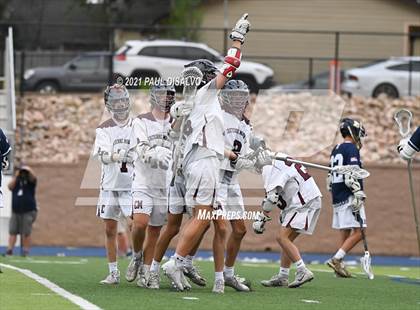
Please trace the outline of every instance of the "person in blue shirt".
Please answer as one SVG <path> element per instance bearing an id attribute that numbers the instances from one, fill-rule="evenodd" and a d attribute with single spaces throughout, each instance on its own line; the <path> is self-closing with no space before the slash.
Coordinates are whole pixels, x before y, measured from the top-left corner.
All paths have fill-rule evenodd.
<path id="1" fill-rule="evenodd" d="M 7 169 L 9 165 L 8 159 L 7 155 L 8 156 L 11 151 L 11 147 L 9 143 L 7 138 L 1 128 L 0 129 L 0 160 L 1 164 L 0 175 L 0 208 L 4 207 L 3 206 L 3 194 L 1 190 L 2 180 L 2 174 L 1 170 L 3 169 Z"/>
<path id="2" fill-rule="evenodd" d="M 420 152 L 420 127 L 417 128 L 417 129 L 410 138 L 405 138 L 401 140 L 397 148 L 401 158 L 405 160 L 409 160 L 413 158 L 416 152 Z"/>
<path id="3" fill-rule="evenodd" d="M 362 238 L 360 224 L 357 217 L 359 214 L 364 227 L 366 227 L 366 217 L 364 207 L 364 203 L 366 196 L 363 190 L 363 182 L 350 175 L 333 173 L 328 175 L 327 180 L 327 189 L 332 192 L 333 212 L 333 219 L 332 228 L 340 230 L 341 242 L 340 247 L 334 256 L 327 261 L 327 265 L 333 269 L 339 277 L 351 277 L 343 262 L 344 255 L 360 242 Z M 366 132 L 361 123 L 350 118 L 343 118 L 340 123 L 340 131 L 344 141 L 334 147 L 331 154 L 331 167 L 346 165 L 357 165 L 362 168 L 362 163 L 359 151 L 362 146 L 362 139 L 366 136 Z"/>

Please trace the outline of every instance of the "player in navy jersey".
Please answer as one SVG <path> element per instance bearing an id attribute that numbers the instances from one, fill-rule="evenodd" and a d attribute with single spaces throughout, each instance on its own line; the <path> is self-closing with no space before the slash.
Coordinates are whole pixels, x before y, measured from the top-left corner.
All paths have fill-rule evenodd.
<path id="1" fill-rule="evenodd" d="M 339 277 L 351 277 L 351 275 L 346 269 L 343 260 L 345 254 L 351 250 L 362 238 L 360 225 L 356 216 L 359 214 L 363 222 L 363 227 L 366 227 L 366 217 L 364 207 L 364 203 L 366 196 L 363 190 L 363 182 L 350 175 L 333 173 L 328 175 L 327 182 L 327 189 L 332 192 L 333 210 L 333 219 L 332 228 L 340 230 L 341 240 L 340 248 L 334 256 L 327 261 L 327 265 L 333 269 Z M 361 123 L 355 120 L 348 118 L 343 118 L 340 123 L 340 131 L 344 139 L 343 143 L 336 145 L 332 151 L 331 156 L 331 167 L 346 165 L 357 165 L 362 168 L 359 150 L 362 146 L 362 138 L 366 136 L 365 130 Z"/>
<path id="2" fill-rule="evenodd" d="M 405 138 L 401 140 L 397 148 L 400 155 L 402 159 L 408 160 L 412 159 L 414 155 L 416 152 L 420 152 L 420 127 L 417 128 L 417 129 L 410 138 Z"/>
<path id="3" fill-rule="evenodd" d="M 0 208 L 4 207 L 3 206 L 3 195 L 1 189 L 2 179 L 2 175 L 1 170 L 3 169 L 7 169 L 8 165 L 9 165 L 7 156 L 10 152 L 11 151 L 11 147 L 7 139 L 1 128 L 0 130 L 0 161 L 2 166 L 0 170 Z"/>

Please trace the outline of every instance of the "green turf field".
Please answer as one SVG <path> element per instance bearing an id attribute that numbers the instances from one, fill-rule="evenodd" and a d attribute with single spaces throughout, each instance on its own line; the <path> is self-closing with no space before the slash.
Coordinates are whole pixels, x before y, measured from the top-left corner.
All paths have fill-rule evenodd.
<path id="1" fill-rule="evenodd" d="M 237 263 L 236 271 L 253 281 L 253 293 L 238 293 L 227 287 L 224 295 L 216 295 L 211 293 L 213 277 L 213 267 L 211 262 L 199 262 L 198 264 L 204 275 L 209 279 L 210 285 L 205 288 L 193 287 L 193 291 L 180 293 L 169 291 L 169 284 L 164 276 L 161 290 L 153 291 L 136 287 L 134 283 L 127 283 L 124 279 L 119 286 L 103 286 L 98 283 L 107 275 L 106 261 L 102 258 L 36 257 L 25 259 L 19 257 L 1 258 L 0 262 L 27 269 L 57 284 L 69 292 L 80 296 L 103 309 L 176 309 L 196 308 L 200 310 L 209 309 L 254 309 L 258 310 L 277 309 L 399 309 L 420 309 L 420 268 L 379 267 L 373 268 L 376 276 L 371 282 L 360 275 L 353 279 L 339 279 L 334 277 L 327 267 L 320 265 L 310 265 L 316 276 L 314 281 L 298 289 L 276 288 L 265 288 L 258 284 L 260 280 L 269 278 L 279 270 L 276 264 Z M 77 309 L 77 307 L 31 279 L 13 270 L 2 268 L 4 273 L 0 274 L 0 309 L 29 309 L 33 310 L 44 309 Z M 121 260 L 122 279 L 128 260 Z M 389 275 L 406 277 L 399 281 L 392 280 Z M 352 270 L 356 273 L 361 271 L 357 268 Z"/>

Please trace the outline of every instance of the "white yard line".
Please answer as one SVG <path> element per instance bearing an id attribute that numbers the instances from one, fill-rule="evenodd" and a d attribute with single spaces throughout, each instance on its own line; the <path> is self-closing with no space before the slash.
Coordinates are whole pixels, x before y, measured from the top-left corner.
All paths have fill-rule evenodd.
<path id="1" fill-rule="evenodd" d="M 101 308 L 93 304 L 79 296 L 73 294 L 69 292 L 52 282 L 47 279 L 40 276 L 27 269 L 22 269 L 11 265 L 0 263 L 0 267 L 8 268 L 19 272 L 36 281 L 64 298 L 75 304 L 84 310 L 102 310 Z"/>

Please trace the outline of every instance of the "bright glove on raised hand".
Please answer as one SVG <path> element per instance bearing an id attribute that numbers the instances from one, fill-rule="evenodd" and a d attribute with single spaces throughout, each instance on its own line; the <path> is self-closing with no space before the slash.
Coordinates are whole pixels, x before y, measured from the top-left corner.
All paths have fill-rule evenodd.
<path id="1" fill-rule="evenodd" d="M 271 217 L 267 216 L 263 213 L 259 213 L 257 219 L 254 221 L 252 226 L 255 233 L 260 234 L 262 234 L 265 230 L 265 223 L 271 220 Z"/>
<path id="2" fill-rule="evenodd" d="M 243 44 L 245 40 L 245 36 L 249 30 L 250 28 L 250 24 L 248 20 L 247 21 L 248 15 L 248 13 L 245 13 L 237 22 L 232 30 L 230 36 L 229 36 L 231 40 L 241 42 L 241 44 Z"/>
<path id="3" fill-rule="evenodd" d="M 416 152 L 416 150 L 408 143 L 410 139 L 411 138 L 404 138 L 402 139 L 401 139 L 398 146 L 397 147 L 397 151 L 398 151 L 401 158 L 405 160 L 409 160 L 413 157 Z"/>
<path id="4" fill-rule="evenodd" d="M 353 192 L 354 197 L 351 204 L 353 212 L 359 212 L 361 208 L 364 204 L 366 197 L 365 193 L 361 190 L 354 193 Z"/>
<path id="5" fill-rule="evenodd" d="M 178 102 L 171 106 L 170 113 L 173 118 L 177 119 L 184 116 L 188 116 L 191 112 L 193 107 L 193 102 L 191 101 L 180 101 L 182 102 Z"/>

